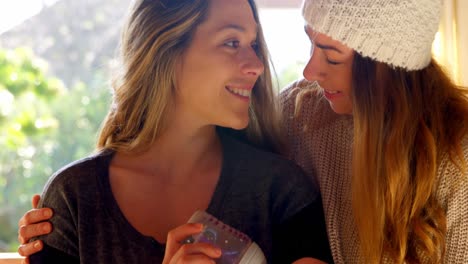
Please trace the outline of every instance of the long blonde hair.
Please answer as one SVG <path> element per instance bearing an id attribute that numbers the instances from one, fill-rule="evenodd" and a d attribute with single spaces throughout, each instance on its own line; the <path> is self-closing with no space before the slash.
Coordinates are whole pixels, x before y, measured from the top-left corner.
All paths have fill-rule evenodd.
<path id="1" fill-rule="evenodd" d="M 163 133 L 168 121 L 168 110 L 173 102 L 176 74 L 176 66 L 184 52 L 191 43 L 192 37 L 197 28 L 207 17 L 210 1 L 204 0 L 136 0 L 130 11 L 122 33 L 120 54 L 121 66 L 113 83 L 113 103 L 103 123 L 97 145 L 98 150 L 109 149 L 126 152 L 139 152 L 144 151 Z M 260 24 L 257 39 L 259 48 L 258 55 L 265 67 L 264 73 L 258 80 L 253 90 L 252 102 L 250 108 L 250 122 L 247 128 L 241 131 L 235 131 L 226 128 L 220 129 L 235 135 L 253 145 L 276 151 L 281 150 L 282 138 L 279 127 L 277 105 L 272 87 L 269 65 L 269 57 Z M 256 21 L 259 25 L 258 12 L 253 1 L 249 0 Z"/>
<path id="2" fill-rule="evenodd" d="M 381 263 L 384 258 L 389 258 L 395 263 L 440 263 L 443 259 L 445 249 L 446 215 L 436 198 L 437 170 L 442 158 L 446 155 L 462 170 L 467 170 L 461 146 L 462 139 L 468 132 L 468 102 L 467 91 L 454 85 L 436 62 L 432 61 L 426 68 L 418 71 L 406 71 L 400 68 L 392 68 L 386 64 L 373 61 L 356 54 L 353 67 L 353 108 L 354 130 L 352 197 L 354 212 L 363 254 L 366 258 L 366 263 Z"/>

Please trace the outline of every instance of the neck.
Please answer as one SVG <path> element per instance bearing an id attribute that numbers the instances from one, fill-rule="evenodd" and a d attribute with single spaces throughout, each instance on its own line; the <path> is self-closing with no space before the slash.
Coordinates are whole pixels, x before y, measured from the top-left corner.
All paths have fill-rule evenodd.
<path id="1" fill-rule="evenodd" d="M 148 175 L 168 184 L 180 185 L 200 180 L 196 177 L 207 173 L 215 168 L 218 168 L 222 162 L 222 148 L 221 143 L 216 131 L 215 126 L 210 125 L 194 127 L 188 124 L 172 122 L 166 130 L 153 144 L 148 150 L 143 153 L 137 155 L 133 154 L 129 155 L 121 154 L 128 161 L 138 167 Z"/>
<path id="2" fill-rule="evenodd" d="M 167 164 L 167 166 L 180 166 L 182 161 L 183 162 L 197 161 L 201 159 L 207 154 L 218 148 L 220 144 L 219 139 L 214 126 L 208 126 L 192 130 L 181 127 L 170 128 L 162 135 L 158 138 L 148 152 L 152 156 L 157 155 L 163 164 Z M 164 152 L 163 156 L 159 155 Z"/>

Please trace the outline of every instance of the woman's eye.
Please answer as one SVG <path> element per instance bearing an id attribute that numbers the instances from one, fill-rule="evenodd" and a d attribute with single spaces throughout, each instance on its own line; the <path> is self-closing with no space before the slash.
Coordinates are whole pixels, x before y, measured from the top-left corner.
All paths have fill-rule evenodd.
<path id="1" fill-rule="evenodd" d="M 333 65 L 337 65 L 341 63 L 339 62 L 333 61 L 327 58 L 327 63 Z"/>
<path id="2" fill-rule="evenodd" d="M 251 46 L 254 51 L 258 52 L 259 50 L 259 45 L 257 41 L 255 41 L 251 43 Z"/>
<path id="3" fill-rule="evenodd" d="M 236 40 L 232 40 L 234 41 L 229 41 L 224 43 L 225 46 L 228 46 L 234 48 L 238 48 L 240 46 L 240 42 Z"/>

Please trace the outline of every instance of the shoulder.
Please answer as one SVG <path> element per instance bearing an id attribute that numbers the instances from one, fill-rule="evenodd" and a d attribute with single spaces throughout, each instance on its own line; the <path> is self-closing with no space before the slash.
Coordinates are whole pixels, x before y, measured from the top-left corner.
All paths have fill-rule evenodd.
<path id="1" fill-rule="evenodd" d="M 48 245 L 71 256 L 79 256 L 79 240 L 86 235 L 84 229 L 78 227 L 80 223 L 86 225 L 90 219 L 100 222 L 95 212 L 94 208 L 103 208 L 98 205 L 99 201 L 97 197 L 103 192 L 99 192 L 99 177 L 102 171 L 108 168 L 107 162 L 112 156 L 110 152 L 101 152 L 73 162 L 60 169 L 50 177 L 44 188 L 40 202 L 38 207 L 50 207 L 54 212 L 54 217 L 50 220 L 54 228 L 54 232 L 39 238 L 47 245 Z"/>
<path id="2" fill-rule="evenodd" d="M 238 156 L 237 160 L 242 162 L 243 166 L 254 169 L 266 169 L 270 170 L 273 165 L 275 169 L 280 169 L 281 171 L 288 170 L 301 170 L 299 166 L 294 163 L 294 162 L 279 154 L 260 149 L 250 145 L 230 136 L 225 135 L 223 140 L 225 145 L 228 149 L 229 153 Z"/>
<path id="3" fill-rule="evenodd" d="M 284 156 L 266 151 L 253 147 L 234 138 L 227 138 L 229 149 L 228 150 L 230 158 L 228 156 L 228 161 L 235 161 L 229 166 L 234 166 L 233 170 L 240 172 L 245 175 L 244 179 L 249 182 L 255 181 L 266 186 L 280 190 L 286 191 L 290 189 L 298 188 L 300 186 L 309 191 L 315 192 L 315 186 L 309 177 L 308 178 L 300 166 Z"/>
<path id="4" fill-rule="evenodd" d="M 290 126 L 294 124 L 294 126 L 302 127 L 315 123 L 316 119 L 333 120 L 340 116 L 333 112 L 326 99 L 324 99 L 321 89 L 316 82 L 311 82 L 304 79 L 300 79 L 292 83 L 280 91 L 279 99 L 282 110 L 283 120 L 286 126 Z"/>
<path id="5" fill-rule="evenodd" d="M 279 96 L 280 102 L 283 107 L 287 106 L 291 106 L 295 105 L 295 102 L 298 95 L 301 91 L 310 90 L 316 90 L 317 86 L 315 82 L 311 82 L 304 79 L 299 79 L 291 83 L 281 90 Z"/>
<path id="6" fill-rule="evenodd" d="M 455 162 L 450 159 L 447 154 L 443 157 L 439 166 L 438 171 L 438 179 L 439 181 L 437 191 L 439 200 L 446 209 L 450 200 L 454 201 L 460 198 L 467 199 L 468 195 L 468 135 L 465 135 L 461 142 L 460 142 L 464 159 L 464 168 L 460 165 L 460 161 Z M 468 204 L 468 200 L 462 202 Z"/>
<path id="7" fill-rule="evenodd" d="M 447 228 L 446 235 L 446 240 L 447 250 L 445 260 L 446 263 L 462 263 L 455 260 L 467 259 L 468 253 L 466 246 L 466 241 L 468 241 L 468 222 L 465 220 L 468 219 L 468 135 L 461 141 L 465 164 L 465 171 L 456 165 L 447 157 L 444 158 L 439 169 L 439 182 L 437 190 L 437 199 L 445 211 Z"/>
<path id="8" fill-rule="evenodd" d="M 463 157 L 465 166 L 464 170 L 464 172 L 462 167 L 460 167 L 461 163 L 458 161 L 454 162 L 449 158 L 448 154 L 445 154 L 442 159 L 440 164 L 438 174 L 442 177 L 441 181 L 447 178 L 446 176 L 464 176 L 461 178 L 467 178 L 468 176 L 468 134 L 464 136 L 460 142 L 460 145 Z M 450 178 L 455 178 L 453 177 L 447 177 Z"/>
<path id="9" fill-rule="evenodd" d="M 333 127 L 344 125 L 348 128 L 352 125 L 352 116 L 348 115 L 341 115 L 334 112 L 330 106 L 328 101 L 323 97 L 322 89 L 315 83 L 302 79 L 292 83 L 281 91 L 280 96 L 280 101 L 282 108 L 282 115 L 283 129 L 285 133 L 288 150 L 288 156 L 297 160 L 296 154 L 302 153 L 311 146 L 305 146 L 305 142 L 312 142 L 311 137 L 323 137 L 328 138 L 328 133 L 337 133 Z"/>
<path id="10" fill-rule="evenodd" d="M 316 201 L 320 195 L 318 187 L 305 173 L 299 165 L 283 156 L 256 148 L 232 138 L 228 138 L 229 144 L 226 168 L 229 169 L 232 181 L 230 187 L 238 195 L 242 197 L 252 197 L 252 199 L 268 204 L 273 210 L 275 216 L 280 222 L 296 213 L 307 205 Z"/>
<path id="11" fill-rule="evenodd" d="M 466 134 L 461 142 L 462 149 L 464 154 L 465 160 L 467 160 L 468 163 L 468 133 L 467 136 Z"/>
<path id="12" fill-rule="evenodd" d="M 98 174 L 104 170 L 107 170 L 108 164 L 112 156 L 112 152 L 100 152 L 70 163 L 60 169 L 49 178 L 44 188 L 43 193 L 46 197 L 51 193 L 55 193 L 59 192 L 64 193 L 71 193 L 91 187 L 92 179 Z"/>

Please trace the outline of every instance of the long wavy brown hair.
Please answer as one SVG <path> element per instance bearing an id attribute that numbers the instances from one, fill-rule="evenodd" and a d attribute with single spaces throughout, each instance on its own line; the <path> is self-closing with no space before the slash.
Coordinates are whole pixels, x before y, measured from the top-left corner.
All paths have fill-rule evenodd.
<path id="1" fill-rule="evenodd" d="M 394 263 L 441 263 L 445 253 L 446 213 L 436 199 L 437 173 L 438 167 L 444 157 L 448 157 L 461 170 L 466 172 L 467 164 L 463 157 L 461 142 L 468 133 L 468 91 L 453 84 L 441 68 L 433 59 L 425 69 L 414 71 L 408 71 L 371 60 L 356 54 L 353 66 L 353 108 L 354 130 L 352 199 L 354 212 L 363 254 L 366 258 L 366 263 L 380 263 L 389 258 Z"/>
<path id="2" fill-rule="evenodd" d="M 120 68 L 115 76 L 113 84 L 113 102 L 110 110 L 102 126 L 97 145 L 98 150 L 109 149 L 125 152 L 139 152 L 144 151 L 163 133 L 168 122 L 168 112 L 173 102 L 175 92 L 176 66 L 190 43 L 193 35 L 198 27 L 207 17 L 211 0 L 135 0 L 123 29 L 120 45 Z M 272 87 L 272 78 L 269 66 L 270 61 L 258 15 L 257 9 L 253 0 L 248 0 L 258 26 L 257 42 L 258 46 L 257 54 L 264 65 L 264 72 L 257 81 L 253 90 L 252 99 L 249 111 L 250 121 L 246 129 L 239 131 L 227 128 L 219 128 L 224 133 L 229 133 L 253 145 L 274 151 L 280 151 L 283 147 L 276 96 Z"/>

